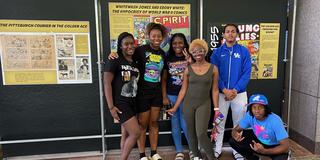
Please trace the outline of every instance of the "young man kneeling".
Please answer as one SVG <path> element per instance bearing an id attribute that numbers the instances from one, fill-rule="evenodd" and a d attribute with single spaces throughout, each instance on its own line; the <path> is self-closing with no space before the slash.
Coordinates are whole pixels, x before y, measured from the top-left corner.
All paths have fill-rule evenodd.
<path id="1" fill-rule="evenodd" d="M 241 119 L 239 123 L 232 131 L 232 137 L 229 142 L 233 149 L 248 159 L 251 160 L 260 159 L 256 154 L 267 156 L 275 160 L 286 160 L 288 157 L 289 146 L 289 142 L 288 135 L 285 129 L 281 118 L 277 115 L 271 112 L 271 110 L 268 106 L 268 102 L 267 98 L 263 95 L 259 94 L 253 94 L 249 99 L 248 110 L 245 116 Z M 252 128 L 252 130 L 244 130 L 244 129 Z"/>

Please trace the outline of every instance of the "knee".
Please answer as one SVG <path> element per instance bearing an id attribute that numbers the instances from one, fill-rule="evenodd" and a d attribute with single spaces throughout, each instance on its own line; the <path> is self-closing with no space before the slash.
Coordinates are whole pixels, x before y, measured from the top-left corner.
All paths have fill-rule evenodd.
<path id="1" fill-rule="evenodd" d="M 149 127 L 152 128 L 156 128 L 157 130 L 158 126 L 158 121 L 156 120 L 152 120 L 151 122 L 150 120 Z"/>
<path id="2" fill-rule="evenodd" d="M 148 126 L 148 124 L 146 123 L 140 123 L 140 129 L 142 130 L 146 130 Z"/>
<path id="3" fill-rule="evenodd" d="M 172 130 L 175 130 L 180 128 L 179 121 L 171 119 L 171 126 Z"/>
<path id="4" fill-rule="evenodd" d="M 207 136 L 207 133 L 199 133 L 198 135 L 197 133 L 197 138 L 199 141 L 204 140 L 206 140 Z"/>
<path id="5" fill-rule="evenodd" d="M 238 142 L 233 138 L 232 137 L 229 139 L 229 143 L 231 147 L 235 149 L 235 148 L 239 148 L 236 146 L 239 146 L 239 142 Z"/>
<path id="6" fill-rule="evenodd" d="M 139 139 L 139 138 L 141 135 L 141 131 L 140 130 L 136 130 L 133 135 L 135 139 Z"/>
<path id="7" fill-rule="evenodd" d="M 180 129 L 177 125 L 172 125 L 171 128 L 172 133 L 175 134 L 180 134 L 181 130 Z"/>

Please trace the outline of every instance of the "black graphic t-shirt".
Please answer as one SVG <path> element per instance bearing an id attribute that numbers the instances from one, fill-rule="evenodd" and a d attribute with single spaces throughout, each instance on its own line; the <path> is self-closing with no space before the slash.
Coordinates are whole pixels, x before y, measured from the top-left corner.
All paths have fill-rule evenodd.
<path id="1" fill-rule="evenodd" d="M 167 74 L 167 94 L 172 95 L 178 95 L 182 85 L 183 81 L 183 73 L 185 69 L 188 65 L 188 63 L 184 56 L 179 57 L 174 54 L 170 55 L 168 55 L 165 59 L 164 69 L 166 70 Z"/>
<path id="2" fill-rule="evenodd" d="M 156 50 L 152 49 L 149 45 L 144 45 L 136 48 L 135 52 L 133 56 L 133 59 L 138 62 L 138 67 L 140 71 L 142 76 L 139 82 L 139 92 L 147 93 L 151 93 L 160 92 L 161 94 L 161 82 L 160 84 L 162 71 L 164 64 L 164 59 L 163 57 L 165 53 L 162 49 Z"/>
<path id="3" fill-rule="evenodd" d="M 135 62 L 130 63 L 121 55 L 120 54 L 119 58 L 112 60 L 107 60 L 105 65 L 104 72 L 110 72 L 114 74 L 114 80 L 113 78 L 112 84 L 113 98 L 115 102 L 121 100 L 121 101 L 125 101 L 132 102 L 130 101 L 132 97 L 136 97 L 137 93 L 138 85 L 137 85 L 139 78 L 139 71 Z"/>

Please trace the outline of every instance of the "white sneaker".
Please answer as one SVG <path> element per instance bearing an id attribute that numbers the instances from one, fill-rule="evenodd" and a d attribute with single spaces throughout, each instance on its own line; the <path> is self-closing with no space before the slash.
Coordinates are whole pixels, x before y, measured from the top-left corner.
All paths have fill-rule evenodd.
<path id="1" fill-rule="evenodd" d="M 140 160 L 149 160 L 149 158 L 147 157 L 144 157 L 140 158 Z"/>
<path id="2" fill-rule="evenodd" d="M 162 160 L 162 157 L 157 153 L 158 154 L 154 154 L 151 158 L 151 160 Z"/>
<path id="3" fill-rule="evenodd" d="M 194 157 L 193 152 L 191 150 L 189 153 L 189 158 L 192 160 Z"/>
<path id="4" fill-rule="evenodd" d="M 216 151 L 215 152 L 214 154 L 215 158 L 219 158 L 221 155 L 221 151 L 220 153 Z"/>
<path id="5" fill-rule="evenodd" d="M 236 154 L 233 154 L 235 160 L 245 160 L 243 156 L 239 153 L 234 153 Z"/>

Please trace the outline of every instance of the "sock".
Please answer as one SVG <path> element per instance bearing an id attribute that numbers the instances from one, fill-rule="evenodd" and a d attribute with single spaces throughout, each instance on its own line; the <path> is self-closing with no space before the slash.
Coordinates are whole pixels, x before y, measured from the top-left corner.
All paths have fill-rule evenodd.
<path id="1" fill-rule="evenodd" d="M 140 158 L 146 157 L 145 152 L 141 153 L 140 154 Z"/>
<path id="2" fill-rule="evenodd" d="M 151 150 L 151 157 L 155 154 L 157 154 L 157 150 Z"/>

